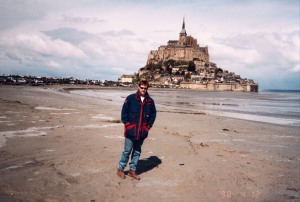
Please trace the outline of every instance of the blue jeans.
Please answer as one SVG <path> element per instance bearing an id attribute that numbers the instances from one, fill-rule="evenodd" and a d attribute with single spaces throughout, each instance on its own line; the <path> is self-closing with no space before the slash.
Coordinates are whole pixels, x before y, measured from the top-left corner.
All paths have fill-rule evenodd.
<path id="1" fill-rule="evenodd" d="M 136 171 L 137 165 L 138 162 L 140 157 L 142 144 L 143 144 L 143 140 L 137 140 L 126 138 L 125 137 L 124 149 L 122 153 L 121 158 L 119 162 L 119 169 L 124 170 L 128 162 L 130 154 L 131 154 L 131 161 L 129 164 L 130 169 L 134 171 Z"/>

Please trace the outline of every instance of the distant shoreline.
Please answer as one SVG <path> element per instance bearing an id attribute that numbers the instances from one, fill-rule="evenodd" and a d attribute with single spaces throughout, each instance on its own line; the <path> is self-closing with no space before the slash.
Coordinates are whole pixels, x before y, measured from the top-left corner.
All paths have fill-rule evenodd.
<path id="1" fill-rule="evenodd" d="M 279 89 L 264 89 L 258 92 L 279 92 L 286 93 L 284 92 L 289 93 L 300 93 L 300 89 L 298 90 L 284 89 L 285 90 Z"/>
<path id="2" fill-rule="evenodd" d="M 135 89 L 138 87 L 134 86 L 125 86 L 127 87 L 121 86 L 104 86 L 96 85 L 76 84 L 49 84 L 51 85 L 45 84 L 39 85 L 19 84 L 1 84 L 0 82 L 0 87 L 3 86 L 16 86 L 39 87 L 43 88 L 48 87 L 57 87 L 66 90 L 66 91 L 71 90 L 77 90 L 92 89 L 96 90 L 99 89 L 103 90 L 107 89 L 108 90 L 113 89 L 122 90 Z M 212 92 L 239 92 L 241 91 L 237 91 L 227 90 L 228 91 L 222 90 L 204 90 L 200 89 L 180 88 L 168 88 L 170 87 L 165 88 L 149 87 L 153 89 L 157 89 L 166 90 L 164 89 L 173 90 L 181 90 L 185 91 L 186 90 L 191 91 Z M 300 93 L 300 89 L 297 90 L 293 89 L 260 89 L 262 90 L 258 90 L 258 92 L 249 92 L 251 93 L 270 92 L 291 93 Z M 245 93 L 247 92 L 242 92 Z"/>

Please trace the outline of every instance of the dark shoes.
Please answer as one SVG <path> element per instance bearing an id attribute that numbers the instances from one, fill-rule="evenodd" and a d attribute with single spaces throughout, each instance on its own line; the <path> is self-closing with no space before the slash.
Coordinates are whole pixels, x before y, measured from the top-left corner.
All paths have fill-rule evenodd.
<path id="1" fill-rule="evenodd" d="M 130 170 L 129 169 L 128 175 L 133 178 L 137 180 L 140 180 L 140 177 L 134 172 L 136 171 Z"/>
<path id="2" fill-rule="evenodd" d="M 125 179 L 126 177 L 124 171 L 120 169 L 117 169 L 117 174 L 120 178 Z"/>
<path id="3" fill-rule="evenodd" d="M 136 171 L 130 170 L 129 169 L 128 174 L 129 176 L 137 180 L 140 180 L 140 177 L 134 172 Z M 125 179 L 126 177 L 124 171 L 120 169 L 117 169 L 117 174 L 120 178 Z"/>

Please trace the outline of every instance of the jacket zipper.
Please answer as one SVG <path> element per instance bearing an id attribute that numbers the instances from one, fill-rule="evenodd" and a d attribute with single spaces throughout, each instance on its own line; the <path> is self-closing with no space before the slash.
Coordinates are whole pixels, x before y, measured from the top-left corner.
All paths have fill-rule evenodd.
<path id="1" fill-rule="evenodd" d="M 141 135 L 142 122 L 143 108 L 144 103 L 142 102 L 140 102 L 141 107 L 140 112 L 140 117 L 138 131 L 137 140 L 139 140 Z"/>

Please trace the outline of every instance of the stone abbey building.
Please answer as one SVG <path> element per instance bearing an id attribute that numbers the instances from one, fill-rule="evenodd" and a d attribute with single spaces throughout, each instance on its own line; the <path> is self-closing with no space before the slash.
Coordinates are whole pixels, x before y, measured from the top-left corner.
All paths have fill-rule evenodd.
<path id="1" fill-rule="evenodd" d="M 164 61 L 168 60 L 183 61 L 195 61 L 199 63 L 199 62 L 203 64 L 209 64 L 209 58 L 208 47 L 200 47 L 196 39 L 191 36 L 187 36 L 187 34 L 185 28 L 185 21 L 183 21 L 182 29 L 180 33 L 179 34 L 179 40 L 169 40 L 167 44 L 168 45 L 163 45 L 158 48 L 158 50 L 154 50 L 150 51 L 147 61 L 147 65 L 152 64 L 157 64 Z"/>

